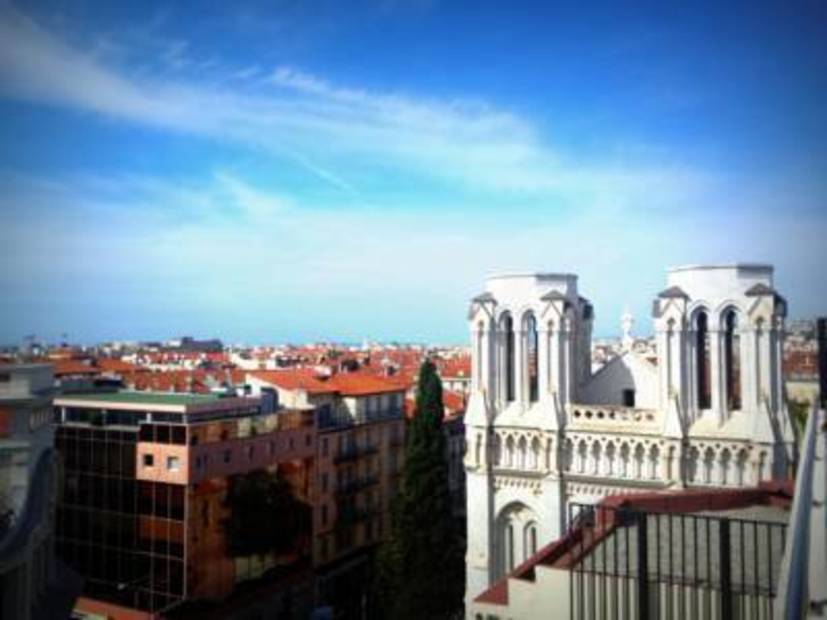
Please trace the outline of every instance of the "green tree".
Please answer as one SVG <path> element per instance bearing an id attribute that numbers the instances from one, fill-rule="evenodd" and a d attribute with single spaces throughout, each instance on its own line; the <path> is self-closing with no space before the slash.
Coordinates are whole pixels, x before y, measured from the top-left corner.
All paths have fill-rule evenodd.
<path id="1" fill-rule="evenodd" d="M 232 476 L 226 502 L 230 509 L 229 517 L 225 523 L 229 554 L 234 557 L 271 553 L 282 554 L 299 550 L 307 546 L 310 534 L 311 511 L 309 506 L 295 495 L 288 481 L 279 474 L 263 470 L 256 470 L 245 474 Z"/>
<path id="2" fill-rule="evenodd" d="M 445 437 L 442 425 L 444 416 L 441 381 L 432 362 L 426 360 L 420 368 L 415 414 L 408 430 L 407 452 L 400 491 L 393 507 L 392 537 L 379 553 L 379 605 L 383 617 L 405 619 L 435 619 L 452 617 L 461 611 L 464 589 L 464 538 L 451 512 Z"/>

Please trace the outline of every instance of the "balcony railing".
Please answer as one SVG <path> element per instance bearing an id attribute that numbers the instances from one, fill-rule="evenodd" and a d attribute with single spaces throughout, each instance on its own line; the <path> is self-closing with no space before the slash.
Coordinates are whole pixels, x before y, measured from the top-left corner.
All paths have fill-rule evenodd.
<path id="1" fill-rule="evenodd" d="M 772 618 L 772 605 L 777 591 L 781 556 L 786 537 L 787 523 L 698 514 L 662 513 L 602 505 L 570 504 L 569 509 L 569 534 L 574 542 L 570 563 L 570 610 L 572 619 L 691 618 Z"/>
<path id="2" fill-rule="evenodd" d="M 374 445 L 364 445 L 362 446 L 348 446 L 345 450 L 340 452 L 333 460 L 334 464 L 357 460 L 366 456 L 378 453 L 378 447 Z"/>
<path id="3" fill-rule="evenodd" d="M 657 414 L 655 410 L 611 405 L 593 405 L 572 403 L 568 407 L 569 423 L 574 424 L 622 424 L 626 423 L 645 424 L 652 424 L 657 422 Z"/>
<path id="4" fill-rule="evenodd" d="M 326 430 L 338 428 L 347 428 L 369 423 L 399 419 L 403 419 L 403 412 L 401 408 L 390 408 L 371 412 L 365 412 L 354 415 L 344 414 L 336 414 L 329 412 L 319 415 L 318 425 L 321 430 Z"/>
<path id="5" fill-rule="evenodd" d="M 367 476 L 365 477 L 349 481 L 348 481 L 339 486 L 336 491 L 336 495 L 340 496 L 351 495 L 378 484 L 378 476 Z"/>

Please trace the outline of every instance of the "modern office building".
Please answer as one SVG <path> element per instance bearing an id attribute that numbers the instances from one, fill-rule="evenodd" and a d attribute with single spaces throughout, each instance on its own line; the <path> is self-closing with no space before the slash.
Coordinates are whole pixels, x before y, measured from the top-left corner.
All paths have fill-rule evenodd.
<path id="1" fill-rule="evenodd" d="M 147 615 L 170 614 L 196 602 L 208 605 L 225 601 L 240 582 L 259 578 L 286 565 L 309 564 L 311 535 L 309 516 L 315 453 L 315 433 L 313 415 L 276 408 L 274 402 L 251 398 L 223 398 L 211 395 L 116 392 L 63 395 L 55 400 L 56 444 L 65 464 L 65 494 L 58 511 L 58 554 L 86 578 L 85 595 L 76 608 L 78 616 L 134 617 L 135 610 Z M 272 524 L 261 521 L 275 505 Z"/>

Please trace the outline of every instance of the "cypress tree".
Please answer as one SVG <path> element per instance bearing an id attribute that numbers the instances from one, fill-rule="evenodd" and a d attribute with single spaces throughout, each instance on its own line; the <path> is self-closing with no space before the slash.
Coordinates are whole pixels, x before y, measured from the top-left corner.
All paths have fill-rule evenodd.
<path id="1" fill-rule="evenodd" d="M 442 427 L 443 419 L 442 385 L 434 364 L 427 359 L 420 368 L 415 414 L 408 431 L 407 451 L 400 490 L 393 507 L 392 539 L 379 551 L 379 600 L 383 618 L 435 619 L 452 617 L 461 611 L 464 591 L 464 539 L 451 514 L 451 501 L 448 483 L 446 440 Z"/>

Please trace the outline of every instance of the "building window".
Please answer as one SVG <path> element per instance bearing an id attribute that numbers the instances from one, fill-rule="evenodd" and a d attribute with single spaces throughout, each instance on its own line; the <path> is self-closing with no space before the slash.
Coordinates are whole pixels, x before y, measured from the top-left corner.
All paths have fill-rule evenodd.
<path id="1" fill-rule="evenodd" d="M 311 435 L 310 434 L 306 434 L 305 437 L 305 446 L 308 447 L 311 445 L 312 439 Z"/>
<path id="2" fill-rule="evenodd" d="M 501 370 L 504 374 L 504 380 L 505 400 L 511 403 L 515 398 L 515 346 L 514 337 L 513 320 L 510 314 L 505 314 L 501 320 L 502 354 L 502 363 Z"/>
<path id="3" fill-rule="evenodd" d="M 154 456 L 151 454 L 144 454 L 143 457 L 143 466 L 146 467 L 153 467 L 154 465 Z"/>
<path id="4" fill-rule="evenodd" d="M 321 521 L 323 526 L 327 525 L 328 518 L 328 514 L 327 505 L 322 505 L 321 508 Z"/>
<path id="5" fill-rule="evenodd" d="M 740 337 L 738 331 L 738 319 L 735 310 L 731 310 L 726 313 L 724 323 L 725 328 L 724 337 L 724 352 L 727 407 L 730 411 L 741 409 L 741 380 Z"/>
<path id="6" fill-rule="evenodd" d="M 635 389 L 623 389 L 623 405 L 626 407 L 635 407 Z"/>
<path id="7" fill-rule="evenodd" d="M 327 492 L 328 488 L 329 481 L 329 477 L 328 473 L 323 473 L 321 479 L 322 492 Z"/>
<path id="8" fill-rule="evenodd" d="M 254 458 L 254 453 L 255 447 L 254 445 L 250 445 L 247 450 L 248 454 L 248 459 L 251 460 Z"/>
<path id="9" fill-rule="evenodd" d="M 327 458 L 328 454 L 328 440 L 329 439 L 325 438 L 322 441 L 322 456 Z"/>
<path id="10" fill-rule="evenodd" d="M 536 319 L 533 314 L 529 314 L 526 318 L 526 323 L 525 327 L 527 342 L 527 349 L 526 370 L 528 377 L 529 402 L 537 402 L 539 398 L 538 365 L 538 345 L 539 343 Z"/>
<path id="11" fill-rule="evenodd" d="M 289 440 L 289 449 L 292 450 L 294 449 L 294 438 L 291 437 Z"/>
<path id="12" fill-rule="evenodd" d="M 225 450 L 223 456 L 223 462 L 226 463 L 230 463 L 232 455 L 232 451 L 230 450 Z"/>
<path id="13" fill-rule="evenodd" d="M 178 456 L 168 456 L 166 460 L 166 464 L 167 470 L 172 471 L 180 471 L 180 460 Z"/>
<path id="14" fill-rule="evenodd" d="M 696 321 L 696 374 L 698 409 L 709 409 L 711 405 L 711 396 L 710 387 L 711 383 L 710 368 L 710 346 L 708 328 L 708 316 L 704 311 L 698 314 Z"/>

